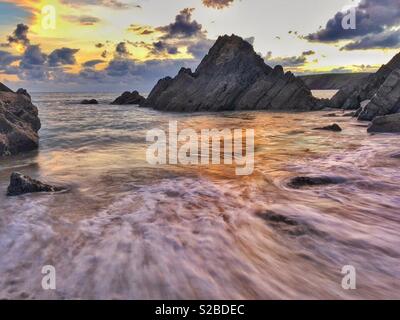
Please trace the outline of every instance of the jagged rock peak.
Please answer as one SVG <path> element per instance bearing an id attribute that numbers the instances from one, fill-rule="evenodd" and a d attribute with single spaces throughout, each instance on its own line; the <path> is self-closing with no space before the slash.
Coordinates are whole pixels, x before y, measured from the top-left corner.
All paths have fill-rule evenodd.
<path id="1" fill-rule="evenodd" d="M 264 62 L 263 58 L 256 53 L 250 43 L 235 35 L 229 36 L 225 35 L 218 38 L 218 39 L 193 73 L 190 69 L 182 68 L 175 78 L 165 78 L 159 81 L 150 94 L 143 106 L 165 111 L 186 112 L 209 111 L 244 110 L 257 110 L 261 109 L 276 110 L 314 110 L 318 108 L 317 100 L 312 96 L 311 92 L 300 79 L 296 78 L 291 72 L 285 74 L 282 67 L 278 66 L 273 69 Z"/>

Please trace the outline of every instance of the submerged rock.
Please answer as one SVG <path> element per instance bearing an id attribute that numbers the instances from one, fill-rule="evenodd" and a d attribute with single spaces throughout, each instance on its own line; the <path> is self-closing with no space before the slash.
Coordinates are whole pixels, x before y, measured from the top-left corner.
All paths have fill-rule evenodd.
<path id="1" fill-rule="evenodd" d="M 65 188 L 48 185 L 36 180 L 17 172 L 13 172 L 10 179 L 10 184 L 7 191 L 7 196 L 16 196 L 29 193 L 46 192 L 55 192 L 64 191 Z"/>
<path id="2" fill-rule="evenodd" d="M 328 126 L 312 129 L 315 130 L 323 130 L 328 131 L 341 132 L 342 130 L 342 128 L 337 124 L 333 124 Z"/>
<path id="3" fill-rule="evenodd" d="M 346 182 L 346 179 L 341 177 L 320 176 L 312 177 L 303 176 L 299 176 L 291 179 L 288 184 L 288 186 L 295 189 L 299 189 L 303 187 L 308 187 L 325 185 L 340 184 Z"/>
<path id="4" fill-rule="evenodd" d="M 86 100 L 82 100 L 80 104 L 87 105 L 97 105 L 98 103 L 99 102 L 95 99 L 89 99 L 91 100 L 84 99 Z"/>
<path id="5" fill-rule="evenodd" d="M 169 77 L 160 80 L 151 92 L 143 106 L 165 111 L 182 112 L 217 111 L 242 110 L 300 110 L 304 111 L 315 110 L 322 108 L 317 99 L 313 97 L 310 90 L 303 81 L 289 72 L 285 73 L 281 66 L 269 67 L 260 56 L 256 54 L 251 44 L 236 35 L 219 37 L 194 73 L 190 69 L 182 68 L 174 79 Z"/>
<path id="6" fill-rule="evenodd" d="M 146 99 L 142 96 L 140 95 L 138 91 L 133 91 L 132 93 L 127 91 L 128 92 L 125 92 L 113 102 L 112 101 L 112 105 L 140 105 L 144 103 Z"/>
<path id="7" fill-rule="evenodd" d="M 30 151 L 38 148 L 39 141 L 38 132 L 41 126 L 40 120 L 38 116 L 38 110 L 31 102 L 29 94 L 25 93 L 17 93 L 6 91 L 0 91 L 0 156 L 14 155 L 20 153 Z"/>
<path id="8" fill-rule="evenodd" d="M 400 113 L 396 113 L 398 114 L 394 114 L 385 116 L 376 117 L 372 122 L 368 129 L 368 132 L 373 133 L 400 133 Z"/>

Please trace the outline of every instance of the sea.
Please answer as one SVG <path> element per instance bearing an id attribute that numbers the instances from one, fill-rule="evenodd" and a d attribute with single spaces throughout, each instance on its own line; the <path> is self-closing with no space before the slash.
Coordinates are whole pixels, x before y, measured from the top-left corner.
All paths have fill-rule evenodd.
<path id="1" fill-rule="evenodd" d="M 400 157 L 400 140 L 397 134 L 369 135 L 366 129 L 367 124 L 342 115 L 339 110 L 336 117 L 325 117 L 328 111 L 303 113 L 237 112 L 185 114 L 165 113 L 133 106 L 117 106 L 109 104 L 117 94 L 53 93 L 34 93 L 31 98 L 39 110 L 42 125 L 39 150 L 28 154 L 0 159 L 0 299 L 387 299 L 400 297 Z M 255 129 L 254 173 L 247 176 L 236 176 L 234 166 L 221 164 L 199 165 L 168 164 L 151 166 L 146 159 L 146 133 L 152 129 L 167 129 L 169 121 L 176 121 L 180 129 L 192 129 L 198 132 L 206 128 L 228 129 L 243 128 Z M 29 194 L 16 197 L 6 197 L 10 174 L 16 171 L 47 183 L 66 186 L 69 191 L 53 194 Z M 291 188 L 288 183 L 293 176 L 338 176 L 346 180 L 342 184 L 297 189 Z M 54 266 L 57 290 L 43 290 L 43 266 Z M 317 131 L 313 128 L 336 123 L 343 128 L 342 132 Z M 80 100 L 94 97 L 101 102 L 97 105 L 79 105 Z M 346 270 L 351 270 L 355 288 L 346 286 L 348 275 Z M 329 97 L 333 92 L 315 92 L 319 97 Z"/>

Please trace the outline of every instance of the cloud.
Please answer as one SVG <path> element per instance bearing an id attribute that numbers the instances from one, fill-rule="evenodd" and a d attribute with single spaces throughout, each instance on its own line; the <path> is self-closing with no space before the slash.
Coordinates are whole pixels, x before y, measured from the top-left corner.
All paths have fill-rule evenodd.
<path id="1" fill-rule="evenodd" d="M 400 0 L 363 0 L 355 7 L 356 21 L 356 29 L 344 29 L 341 22 L 349 15 L 349 10 L 337 12 L 327 23 L 325 27 L 318 31 L 310 34 L 304 37 L 307 41 L 327 43 L 349 40 L 353 41 L 345 46 L 341 49 L 347 50 L 364 49 L 387 48 L 397 47 L 395 32 L 394 28 L 400 27 Z"/>
<path id="2" fill-rule="evenodd" d="M 10 43 L 14 43 L 23 44 L 24 46 L 28 46 L 30 42 L 27 35 L 28 35 L 29 28 L 27 25 L 20 23 L 22 24 L 18 24 L 16 28 L 13 32 L 12 35 L 8 36 L 8 42 Z"/>
<path id="3" fill-rule="evenodd" d="M 48 62 L 50 66 L 68 65 L 72 65 L 76 64 L 75 54 L 79 51 L 79 49 L 61 48 L 62 49 L 57 49 L 52 52 L 48 57 Z"/>
<path id="4" fill-rule="evenodd" d="M 130 31 L 138 35 L 150 35 L 155 33 L 157 31 L 150 26 L 144 26 L 135 24 L 131 24 L 129 28 L 128 27 L 128 31 Z"/>
<path id="5" fill-rule="evenodd" d="M 78 16 L 70 15 L 64 15 L 63 18 L 68 21 L 70 22 L 79 24 L 83 26 L 91 26 L 96 24 L 100 22 L 102 20 L 98 18 L 93 16 L 85 15 Z"/>
<path id="6" fill-rule="evenodd" d="M 64 4 L 69 5 L 76 7 L 84 6 L 88 5 L 95 6 L 102 6 L 110 8 L 119 10 L 123 10 L 133 8 L 141 8 L 141 6 L 136 4 L 131 4 L 123 1 L 115 0 L 62 0 L 60 1 Z"/>
<path id="7" fill-rule="evenodd" d="M 383 33 L 367 36 L 359 40 L 351 42 L 341 48 L 341 50 L 362 50 L 370 49 L 393 48 L 398 48 L 400 45 L 400 31 L 389 31 Z"/>
<path id="8" fill-rule="evenodd" d="M 118 43 L 115 49 L 116 54 L 119 56 L 129 56 L 130 54 L 128 50 L 125 42 L 121 42 L 119 43 Z"/>
<path id="9" fill-rule="evenodd" d="M 41 49 L 39 45 L 29 45 L 26 49 L 22 56 L 20 67 L 30 69 L 28 68 L 32 68 L 29 66 L 40 66 L 45 64 L 47 60 L 47 55 L 41 51 Z"/>
<path id="10" fill-rule="evenodd" d="M 98 43 L 94 45 L 96 46 L 94 47 L 98 48 L 102 48 L 106 45 L 102 43 Z"/>
<path id="11" fill-rule="evenodd" d="M 316 52 L 312 50 L 307 50 L 309 51 L 305 51 L 301 54 L 304 56 L 308 56 L 315 55 Z"/>
<path id="12" fill-rule="evenodd" d="M 305 65 L 307 61 L 307 55 L 304 55 L 304 53 L 300 56 L 281 57 L 277 57 L 273 58 L 272 56 L 272 52 L 270 51 L 264 59 L 268 65 L 273 66 L 280 65 L 284 67 L 296 67 Z"/>
<path id="13" fill-rule="evenodd" d="M 203 35 L 205 31 L 202 31 L 202 25 L 197 22 L 196 20 L 192 20 L 192 14 L 194 10 L 193 8 L 185 8 L 177 15 L 174 22 L 166 26 L 156 28 L 156 30 L 165 34 L 161 37 L 164 39 L 168 39 L 187 38 L 199 36 Z"/>
<path id="14" fill-rule="evenodd" d="M 207 7 L 210 7 L 216 9 L 222 9 L 228 7 L 232 4 L 234 0 L 202 0 L 203 4 Z"/>
<path id="15" fill-rule="evenodd" d="M 169 44 L 166 42 L 162 41 L 158 41 L 158 42 L 153 43 L 153 46 L 152 53 L 156 55 L 162 53 L 167 53 L 171 55 L 174 55 L 178 53 L 179 52 L 177 47 Z"/>
<path id="16" fill-rule="evenodd" d="M 104 63 L 104 60 L 96 59 L 94 60 L 90 60 L 85 62 L 82 66 L 85 68 L 92 68 L 96 66 L 97 64 Z"/>

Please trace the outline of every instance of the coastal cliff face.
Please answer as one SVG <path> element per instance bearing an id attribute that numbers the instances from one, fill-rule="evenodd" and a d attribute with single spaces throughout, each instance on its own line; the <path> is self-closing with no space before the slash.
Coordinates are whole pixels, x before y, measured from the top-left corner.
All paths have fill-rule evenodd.
<path id="1" fill-rule="evenodd" d="M 360 108 L 362 102 L 366 100 L 371 100 L 385 82 L 389 76 L 392 72 L 400 67 L 400 52 L 387 64 L 382 66 L 376 73 L 372 74 L 360 82 L 350 85 L 343 87 L 331 100 L 331 104 L 333 107 L 342 108 L 348 110 L 352 109 L 355 110 Z"/>
<path id="2" fill-rule="evenodd" d="M 0 156 L 14 155 L 20 153 L 30 151 L 38 148 L 39 139 L 38 134 L 41 124 L 38 115 L 38 109 L 33 105 L 29 96 L 27 93 L 15 93 L 0 83 Z"/>
<path id="3" fill-rule="evenodd" d="M 185 112 L 244 110 L 295 110 L 302 111 L 315 110 L 319 108 L 318 100 L 312 96 L 310 89 L 298 78 L 289 72 L 285 74 L 281 65 L 274 68 L 267 66 L 262 58 L 256 54 L 251 44 L 236 35 L 220 37 L 200 64 L 194 73 L 189 69 L 182 68 L 175 78 L 168 77 L 160 80 L 151 92 L 148 98 L 142 105 L 164 111 Z"/>

